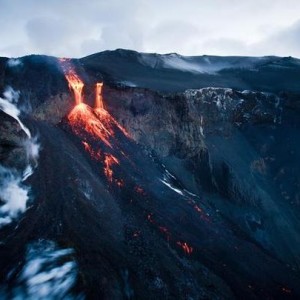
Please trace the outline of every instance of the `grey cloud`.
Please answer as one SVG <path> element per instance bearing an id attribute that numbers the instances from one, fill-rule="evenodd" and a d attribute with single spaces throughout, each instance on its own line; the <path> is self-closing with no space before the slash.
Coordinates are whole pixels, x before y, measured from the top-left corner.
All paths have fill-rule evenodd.
<path id="1" fill-rule="evenodd" d="M 153 48 L 153 51 L 163 53 L 172 52 L 176 52 L 175 44 L 177 48 L 180 44 L 181 52 L 185 52 L 196 44 L 201 38 L 201 34 L 204 32 L 191 23 L 187 21 L 177 20 L 170 20 L 161 23 L 154 27 L 146 38 L 145 41 L 145 46 L 148 48 Z"/>
<path id="2" fill-rule="evenodd" d="M 26 25 L 26 31 L 31 44 L 35 47 L 40 48 L 42 52 L 47 52 L 50 54 L 61 53 L 71 44 L 73 40 L 76 35 L 72 28 L 71 24 L 61 19 L 41 18 L 36 18 L 29 21 Z"/>
<path id="3" fill-rule="evenodd" d="M 11 56 L 15 57 L 32 53 L 39 53 L 60 56 L 79 57 L 107 49 L 124 48 L 147 52 L 176 52 L 186 55 L 214 54 L 221 55 L 262 55 L 267 54 L 300 56 L 299 35 L 299 23 L 291 24 L 299 19 L 300 4 L 299 0 L 265 0 L 263 3 L 259 0 L 244 1 L 232 0 L 167 0 L 163 1 L 155 0 L 150 1 L 142 0 L 113 0 L 109 1 L 101 0 L 55 0 L 49 1 L 27 0 L 0 0 L 0 24 L 1 28 L 0 37 L 0 56 Z"/>
<path id="4" fill-rule="evenodd" d="M 288 55 L 298 57 L 300 58 L 300 19 L 291 26 L 286 28 L 258 43 L 254 47 L 254 51 L 262 52 L 271 54 L 274 53 L 281 56 L 286 56 Z"/>
<path id="5" fill-rule="evenodd" d="M 221 38 L 219 39 L 209 39 L 203 42 L 202 46 L 201 46 L 204 53 L 208 54 L 225 55 L 235 55 L 238 53 L 242 53 L 247 56 L 248 52 L 247 46 L 244 42 L 234 39 L 225 38 Z"/>

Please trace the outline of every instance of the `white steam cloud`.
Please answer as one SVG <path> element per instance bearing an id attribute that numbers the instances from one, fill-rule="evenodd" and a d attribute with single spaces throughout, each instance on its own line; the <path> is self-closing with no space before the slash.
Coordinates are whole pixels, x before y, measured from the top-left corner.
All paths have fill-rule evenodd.
<path id="1" fill-rule="evenodd" d="M 29 129 L 23 124 L 19 118 L 20 112 L 16 104 L 18 103 L 20 93 L 18 91 L 14 91 L 11 87 L 8 87 L 3 94 L 4 95 L 4 99 L 0 97 L 0 109 L 12 117 L 16 120 L 17 120 L 23 130 L 30 139 L 31 135 Z"/>
<path id="2" fill-rule="evenodd" d="M 21 60 L 17 58 L 10 58 L 7 62 L 7 66 L 11 68 L 16 67 L 24 65 L 23 64 Z"/>
<path id="3" fill-rule="evenodd" d="M 33 163 L 34 167 L 37 167 L 38 156 L 39 156 L 40 145 L 38 142 L 38 137 L 36 136 L 29 139 L 26 139 L 23 143 L 24 148 L 25 146 L 27 156 L 27 160 L 32 163 Z"/>
<path id="4" fill-rule="evenodd" d="M 12 292 L 12 299 L 72 299 L 71 295 L 69 295 L 71 289 L 75 283 L 77 278 L 77 266 L 70 256 L 73 252 L 73 249 L 59 249 L 54 242 L 46 240 L 38 240 L 40 241 L 30 244 L 28 247 L 24 265 L 17 280 L 18 280 L 17 287 Z M 5 296 L 7 292 L 2 288 L 2 295 Z M 11 275 L 15 272 L 13 271 Z"/>
<path id="5" fill-rule="evenodd" d="M 27 156 L 23 158 L 27 163 L 26 167 L 22 170 L 9 169 L 0 165 L 0 228 L 10 223 L 26 210 L 26 206 L 29 199 L 29 194 L 30 188 L 24 185 L 23 182 L 29 178 L 33 173 L 34 168 L 36 168 L 38 164 L 38 158 L 40 146 L 37 140 L 37 137 L 32 137 L 31 133 L 27 127 L 22 122 L 19 117 L 20 111 L 17 105 L 20 94 L 18 91 L 14 91 L 11 87 L 8 87 L 3 94 L 4 98 L 0 98 L 0 109 L 17 121 L 22 129 L 28 137 L 20 143 L 24 148 Z"/>
<path id="6" fill-rule="evenodd" d="M 13 219 L 17 218 L 20 213 L 24 212 L 26 208 L 26 204 L 29 198 L 29 188 L 22 184 L 22 179 L 18 173 L 0 166 L 0 198 L 4 204 L 0 208 L 0 228 L 4 225 L 9 224 Z M 26 178 L 30 176 L 27 169 L 26 174 Z"/>

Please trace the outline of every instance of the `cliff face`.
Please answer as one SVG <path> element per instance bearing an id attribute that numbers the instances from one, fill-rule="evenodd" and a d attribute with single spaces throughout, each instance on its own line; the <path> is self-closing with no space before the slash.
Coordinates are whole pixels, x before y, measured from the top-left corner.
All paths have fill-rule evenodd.
<path id="1" fill-rule="evenodd" d="M 184 184 L 195 193 L 207 195 L 218 210 L 258 242 L 291 262 L 298 262 L 299 242 L 296 232 L 300 229 L 297 217 L 299 210 L 299 170 L 297 166 L 299 162 L 299 144 L 297 140 L 297 133 L 299 126 L 299 97 L 283 93 L 279 95 L 249 91 L 240 92 L 231 89 L 205 88 L 198 90 L 188 90 L 183 93 L 168 96 L 139 92 L 119 93 L 107 92 L 108 108 L 117 119 L 129 132 L 132 137 L 148 149 L 153 149 Z M 189 170 L 184 172 L 177 166 L 178 162 Z M 289 238 L 285 228 L 289 228 L 292 232 Z M 292 243 L 296 248 L 287 250 Z M 278 244 L 274 250 L 274 243 Z"/>
<path id="2" fill-rule="evenodd" d="M 24 57 L 11 68 L 5 58 L 0 63 L 0 89 L 3 93 L 8 85 L 21 92 L 18 105 L 21 121 L 27 126 L 32 136 L 26 135 L 16 120 L 1 111 L 0 156 L 1 164 L 28 196 L 27 209 L 12 217 L 12 222 L 0 228 L 0 254 L 1 280 L 0 295 L 30 297 L 32 291 L 52 284 L 52 296 L 63 295 L 115 299 L 127 298 L 210 299 L 285 299 L 297 299 L 300 294 L 299 286 L 300 242 L 299 238 L 300 176 L 299 126 L 300 96 L 295 83 L 300 69 L 298 60 L 291 58 L 235 58 L 163 56 L 119 50 L 72 61 L 74 67 L 85 85 L 83 92 L 84 103 L 74 108 L 74 101 L 57 59 L 39 56 Z M 95 97 L 95 83 L 103 80 L 103 109 L 93 109 Z M 49 275 L 53 268 L 68 278 L 67 283 Z M 41 274 L 48 274 L 49 280 L 35 285 L 34 278 L 40 278 Z M 34 274 L 28 271 L 35 260 L 42 261 Z M 33 150 L 36 143 L 40 145 L 38 159 Z M 49 260 L 42 255 L 43 251 L 53 258 Z M 5 217 L 5 210 L 0 210 L 0 217 Z M 29 167 L 31 171 L 29 176 L 24 170 Z M 20 176 L 13 169 L 20 170 Z"/>

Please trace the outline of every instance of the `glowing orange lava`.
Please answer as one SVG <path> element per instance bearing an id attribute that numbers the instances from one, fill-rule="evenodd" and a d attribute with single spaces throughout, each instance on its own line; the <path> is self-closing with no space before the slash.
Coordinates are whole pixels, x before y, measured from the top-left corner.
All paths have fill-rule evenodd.
<path id="1" fill-rule="evenodd" d="M 84 86 L 83 82 L 77 74 L 74 67 L 69 59 L 61 58 L 59 61 L 66 78 L 69 84 L 69 88 L 73 91 L 76 105 L 67 117 L 68 121 L 71 126 L 72 130 L 81 140 L 85 150 L 93 159 L 103 163 L 103 167 L 104 173 L 110 183 L 114 182 L 119 187 L 124 186 L 124 181 L 121 179 L 113 179 L 113 165 L 119 164 L 119 160 L 113 155 L 106 152 L 106 149 L 100 151 L 97 141 L 101 140 L 108 148 L 112 149 L 112 138 L 115 137 L 116 132 L 120 132 L 129 137 L 128 133 L 125 130 L 104 108 L 102 93 L 103 82 L 97 83 L 95 87 L 96 91 L 95 98 L 95 109 L 83 103 L 82 91 Z"/>
<path id="2" fill-rule="evenodd" d="M 108 180 L 111 182 L 113 181 L 113 173 L 112 166 L 115 164 L 119 164 L 119 163 L 118 159 L 111 154 L 107 154 L 105 155 L 104 164 L 104 172 Z"/>
<path id="3" fill-rule="evenodd" d="M 98 161 L 100 161 L 102 158 L 101 152 L 100 150 L 96 151 L 91 147 L 91 145 L 84 141 L 82 143 L 85 149 L 90 155 L 92 158 Z"/>
<path id="4" fill-rule="evenodd" d="M 69 88 L 74 94 L 75 101 L 76 105 L 77 105 L 83 102 L 82 92 L 84 85 L 83 81 L 80 78 L 76 73 L 76 72 L 73 65 L 71 63 L 71 59 L 62 58 L 60 59 L 59 60 L 66 79 L 67 79 L 69 87 Z"/>
<path id="5" fill-rule="evenodd" d="M 115 136 L 115 130 L 119 128 L 118 124 L 107 111 L 101 108 L 95 110 L 82 102 L 74 107 L 67 117 L 74 133 L 81 138 L 84 148 L 90 155 L 93 159 L 102 162 L 104 173 L 110 183 L 114 183 L 120 187 L 124 186 L 124 181 L 121 179 L 113 179 L 113 165 L 120 164 L 118 159 L 113 155 L 109 153 L 100 152 L 99 146 L 95 147 L 94 142 L 101 140 L 105 145 L 111 149 L 113 148 L 110 140 Z"/>
<path id="6" fill-rule="evenodd" d="M 149 213 L 147 216 L 147 220 L 152 224 L 156 226 L 157 226 L 160 231 L 160 232 L 164 234 L 168 242 L 174 241 L 174 238 L 172 238 L 172 235 L 168 228 L 160 225 L 154 220 L 153 213 Z M 185 254 L 190 255 L 191 255 L 194 249 L 186 242 L 177 241 L 176 244 L 183 250 Z"/>
<path id="7" fill-rule="evenodd" d="M 194 208 L 198 213 L 202 213 L 202 209 L 197 205 L 195 203 Z"/>
<path id="8" fill-rule="evenodd" d="M 192 254 L 193 250 L 194 249 L 185 242 L 182 242 L 178 241 L 177 244 L 178 245 L 182 248 L 185 253 L 189 255 Z"/>
<path id="9" fill-rule="evenodd" d="M 122 132 L 126 137 L 130 138 L 130 136 L 124 128 L 110 115 L 108 111 L 103 108 L 96 108 L 94 111 L 94 112 L 101 121 L 111 122 L 110 128 L 111 127 L 114 125 L 114 126 L 118 127 L 118 129 L 122 131 Z"/>
<path id="10" fill-rule="evenodd" d="M 75 106 L 68 116 L 68 119 L 74 131 L 78 135 L 82 135 L 86 132 L 95 139 L 99 139 L 103 141 L 107 146 L 112 147 L 109 141 L 110 136 L 114 135 L 113 129 L 111 125 L 110 115 L 108 114 L 104 117 L 102 113 L 101 121 L 97 116 L 91 107 L 83 103 L 82 103 Z"/>
<path id="11" fill-rule="evenodd" d="M 82 103 L 82 92 L 84 85 L 83 83 L 78 76 L 74 73 L 70 72 L 70 73 L 65 75 L 69 85 L 69 88 L 73 91 L 75 99 L 75 101 L 77 105 L 81 103 Z"/>
<path id="12" fill-rule="evenodd" d="M 104 109 L 103 101 L 102 92 L 103 83 L 102 82 L 100 83 L 96 83 L 96 90 L 95 94 L 96 92 L 95 106 L 96 110 L 98 108 Z"/>

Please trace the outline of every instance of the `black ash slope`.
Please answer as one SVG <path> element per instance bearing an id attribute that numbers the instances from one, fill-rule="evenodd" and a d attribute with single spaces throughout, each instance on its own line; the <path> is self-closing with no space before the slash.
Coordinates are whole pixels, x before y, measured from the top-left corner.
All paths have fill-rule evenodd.
<path id="1" fill-rule="evenodd" d="M 208 75 L 161 67 L 165 62 L 159 59 L 155 67 L 135 62 L 142 54 L 124 51 L 115 51 L 101 54 L 76 62 L 78 71 L 84 73 L 86 102 L 92 104 L 94 82 L 102 77 L 111 85 L 104 90 L 106 107 L 129 132 L 131 139 L 114 123 L 110 122 L 113 134 L 108 139 L 110 146 L 101 139 L 95 139 L 83 126 L 73 127 L 67 117 L 73 106 L 73 99 L 69 96 L 66 83 L 55 62 L 43 57 L 28 57 L 20 71 L 5 69 L 1 81 L 22 91 L 24 104 L 29 96 L 33 99 L 32 110 L 26 122 L 32 131 L 39 132 L 41 148 L 37 169 L 27 182 L 32 188 L 32 200 L 28 209 L 18 220 L 0 231 L 0 253 L 1 287 L 5 286 L 7 295 L 18 295 L 16 288 L 26 284 L 22 276 L 29 246 L 38 241 L 53 241 L 62 249 L 74 249 L 62 262 L 75 261 L 77 266 L 75 283 L 68 292 L 70 297 L 82 296 L 91 299 L 154 299 L 296 299 L 300 298 L 299 281 L 297 231 L 299 227 L 297 206 L 292 206 L 285 196 L 296 200 L 298 196 L 297 184 L 299 153 L 299 145 L 295 138 L 299 132 L 299 97 L 291 94 L 298 76 L 285 83 L 280 68 L 274 67 L 275 61 L 292 62 L 292 69 L 300 72 L 295 59 L 268 58 L 264 60 L 274 77 L 283 79 L 281 87 L 257 77 L 252 88 L 259 89 L 287 91 L 279 104 L 276 97 L 261 93 L 243 93 L 220 89 L 202 90 L 195 94 L 162 95 L 162 90 L 181 90 L 189 87 L 190 76 L 194 76 L 196 87 L 207 84 L 198 78 L 205 76 L 216 79 L 222 75 Z M 137 83 L 142 86 L 159 90 L 161 94 L 140 88 L 116 87 L 123 80 Z M 112 180 L 107 176 L 105 158 L 111 155 L 119 162 L 111 164 Z M 225 74 L 224 86 L 234 87 L 237 82 Z M 53 103 L 66 103 L 60 112 L 53 110 Z M 102 121 L 93 110 L 87 107 L 90 114 Z M 251 72 L 247 58 L 246 67 L 241 72 Z M 31 298 L 24 288 L 22 298 Z M 248 83 L 239 87 L 252 86 Z M 288 194 L 280 195 L 287 190 Z"/>

